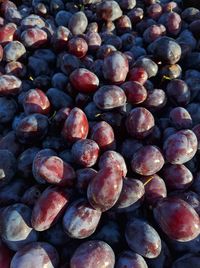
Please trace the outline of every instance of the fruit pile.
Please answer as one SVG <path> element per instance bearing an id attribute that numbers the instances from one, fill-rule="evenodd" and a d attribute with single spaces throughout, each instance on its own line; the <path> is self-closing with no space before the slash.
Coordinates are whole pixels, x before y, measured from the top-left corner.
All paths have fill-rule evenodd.
<path id="1" fill-rule="evenodd" d="M 164 0 L 34 0 L 2 0 L 0 4 L 0 268 L 166 268 L 200 268 L 200 81 L 200 1 Z"/>

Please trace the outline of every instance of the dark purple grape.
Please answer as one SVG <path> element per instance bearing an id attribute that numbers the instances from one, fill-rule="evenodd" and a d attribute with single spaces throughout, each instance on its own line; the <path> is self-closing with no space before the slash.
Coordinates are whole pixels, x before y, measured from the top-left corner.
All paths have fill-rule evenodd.
<path id="1" fill-rule="evenodd" d="M 22 83 L 22 81 L 13 75 L 1 75 L 0 78 L 0 96 L 4 96 L 15 95 L 19 93 L 21 89 Z"/>
<path id="2" fill-rule="evenodd" d="M 105 79 L 112 83 L 118 84 L 124 82 L 128 73 L 129 69 L 128 62 L 127 58 L 120 52 L 112 52 L 106 57 L 105 58 L 103 64 L 103 74 Z"/>
<path id="3" fill-rule="evenodd" d="M 176 190 L 184 190 L 188 188 L 192 184 L 193 180 L 193 176 L 189 169 L 187 168 L 183 165 L 171 164 L 167 164 L 169 165 L 164 166 L 163 171 L 162 169 L 163 178 L 168 188 L 171 190 L 171 189 Z"/>
<path id="4" fill-rule="evenodd" d="M 100 19 L 107 21 L 113 21 L 117 19 L 122 16 L 122 9 L 121 11 L 120 7 L 116 1 L 106 1 L 101 3 L 100 3 L 97 8 L 97 14 Z"/>
<path id="5" fill-rule="evenodd" d="M 93 99 L 94 102 L 98 108 L 104 110 L 108 110 L 123 106 L 126 102 L 126 96 L 124 92 L 120 87 L 113 85 L 107 85 L 100 87 L 95 93 Z"/>
<path id="6" fill-rule="evenodd" d="M 199 217 L 195 210 L 187 203 L 179 198 L 173 197 L 169 197 L 159 201 L 154 209 L 154 216 L 159 225 L 163 231 L 169 238 L 182 242 L 186 242 L 191 240 L 195 238 L 199 235 L 200 230 L 199 225 Z"/>
<path id="7" fill-rule="evenodd" d="M 160 151 L 157 147 L 150 145 L 146 145 L 148 146 L 144 146 L 137 150 L 133 156 L 131 163 L 132 170 L 137 173 L 141 175 L 147 176 L 155 174 L 157 172 L 163 167 L 164 163 L 164 159 Z"/>
<path id="8" fill-rule="evenodd" d="M 190 91 L 188 88 L 187 84 L 182 80 L 178 79 L 173 79 L 175 80 L 170 81 L 167 86 L 167 95 L 170 99 L 172 101 L 177 105 L 185 105 L 189 103 L 190 101 Z"/>
<path id="9" fill-rule="evenodd" d="M 27 245 L 17 252 L 16 253 L 12 259 L 10 268 L 30 268 L 34 266 L 40 268 L 38 267 L 42 267 L 45 265 L 50 268 L 50 267 L 54 268 L 53 267 L 57 268 L 59 263 L 59 257 L 57 252 L 55 248 L 51 245 L 45 242 L 35 242 Z M 31 261 L 30 263 L 30 259 L 31 257 Z"/>
<path id="10" fill-rule="evenodd" d="M 77 268 L 95 268 L 93 267 L 100 268 L 105 267 L 110 268 L 114 268 L 115 260 L 115 256 L 113 251 L 111 247 L 106 243 L 102 241 L 95 240 L 93 241 L 88 241 L 83 243 L 77 248 L 72 257 L 70 263 L 70 267 Z"/>
<path id="11" fill-rule="evenodd" d="M 85 31 L 87 27 L 88 23 L 87 17 L 85 16 L 84 12 L 80 11 L 78 12 L 77 12 L 70 17 L 68 24 L 69 29 L 72 33 L 74 35 L 83 34 Z"/>
<path id="12" fill-rule="evenodd" d="M 151 176 L 147 176 L 140 178 L 144 184 L 145 190 L 145 200 L 149 206 L 155 206 L 157 202 L 161 199 L 165 198 L 167 195 L 167 191 L 165 183 L 165 181 L 160 177 L 156 174 L 155 174 Z"/>
<path id="13" fill-rule="evenodd" d="M 77 200 L 69 206 L 65 212 L 63 219 L 63 226 L 64 230 L 70 237 L 78 239 L 82 239 L 88 237 L 95 232 L 101 216 L 101 212 L 95 209 L 89 204 L 87 200 L 83 199 L 78 199 L 80 200 Z"/>
<path id="14" fill-rule="evenodd" d="M 144 186 L 142 182 L 136 179 L 129 178 L 125 178 L 123 181 L 123 184 L 121 193 L 117 202 L 114 208 L 121 209 L 129 207 L 137 202 L 142 199 L 145 193 L 145 191 Z"/>
<path id="15" fill-rule="evenodd" d="M 16 129 L 16 135 L 18 139 L 21 143 L 30 143 L 43 139 L 46 134 L 47 134 L 48 130 L 48 118 L 44 115 L 35 113 L 27 116 L 24 119 L 20 120 L 20 121 Z"/>
<path id="16" fill-rule="evenodd" d="M 134 267 L 141 268 L 148 268 L 147 264 L 144 258 L 140 255 L 131 251 L 125 250 L 127 251 L 123 251 L 119 256 L 119 257 L 116 262 L 116 268 L 130 268 Z"/>
<path id="17" fill-rule="evenodd" d="M 176 107 L 171 110 L 169 116 L 173 126 L 178 129 L 188 129 L 192 127 L 192 119 L 189 113 L 185 108 L 181 107 Z"/>
<path id="18" fill-rule="evenodd" d="M 89 139 L 82 139 L 84 140 L 80 140 L 74 143 L 72 147 L 72 156 L 74 159 L 75 163 L 76 163 L 79 165 L 86 167 L 90 167 L 94 165 L 95 165 L 99 155 L 99 148 L 98 144 L 94 141 Z"/>
<path id="19" fill-rule="evenodd" d="M 101 211 L 105 211 L 109 209 L 114 206 L 114 205 L 117 201 L 120 195 L 122 188 L 122 171 L 115 167 L 106 167 L 100 170 L 97 174 L 91 181 L 88 186 L 87 192 L 87 196 L 90 204 L 96 209 Z"/>
<path id="20" fill-rule="evenodd" d="M 187 129 L 185 130 L 181 130 L 174 134 L 169 136 L 164 143 L 163 147 L 165 156 L 168 162 L 172 164 L 183 164 L 187 162 L 193 158 L 197 150 L 197 139 L 193 131 Z"/>
<path id="21" fill-rule="evenodd" d="M 36 231 L 34 231 L 31 225 L 31 209 L 27 206 L 23 204 L 17 203 L 16 204 L 8 206 L 3 210 L 2 215 L 0 222 L 0 226 L 1 226 L 0 230 L 1 236 L 3 240 L 9 248 L 15 251 L 16 251 L 22 248 L 29 243 L 37 241 L 37 235 Z"/>
<path id="22" fill-rule="evenodd" d="M 147 258 L 155 258 L 160 254 L 161 250 L 161 240 L 159 236 L 159 235 L 154 228 L 145 221 L 138 219 L 134 218 L 136 219 L 133 219 L 129 222 L 128 223 L 126 227 L 125 237 L 129 247 L 135 252 Z"/>
<path id="23" fill-rule="evenodd" d="M 155 124 L 153 115 L 146 109 L 142 107 L 138 107 L 131 110 L 126 120 L 126 127 L 127 131 L 132 137 L 142 139 L 146 137 L 152 132 L 154 125 Z"/>

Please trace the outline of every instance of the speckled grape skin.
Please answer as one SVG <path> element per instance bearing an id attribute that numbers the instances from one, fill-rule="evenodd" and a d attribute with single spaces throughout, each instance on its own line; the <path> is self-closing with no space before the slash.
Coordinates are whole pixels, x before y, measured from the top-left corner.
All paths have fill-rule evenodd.
<path id="1" fill-rule="evenodd" d="M 35 267 L 40 268 L 46 267 L 47 268 L 58 268 L 59 261 L 59 257 L 57 252 L 53 246 L 45 242 L 34 242 L 36 243 L 31 243 L 24 247 L 15 254 L 11 262 L 11 264 L 10 268 L 31 268 Z"/>
<path id="2" fill-rule="evenodd" d="M 63 227 L 65 231 L 70 237 L 78 239 L 82 239 L 88 237 L 95 232 L 101 216 L 101 212 L 95 209 L 89 204 L 87 200 L 83 199 L 79 199 L 73 203 L 67 208 L 63 218 Z"/>
<path id="3" fill-rule="evenodd" d="M 157 172 L 163 167 L 164 163 L 164 159 L 160 151 L 156 146 L 148 145 L 146 146 L 144 146 L 137 150 L 135 154 L 133 156 L 131 163 L 132 170 L 137 173 L 141 175 L 147 176 L 155 174 Z"/>
<path id="4" fill-rule="evenodd" d="M 142 220 L 136 219 L 132 219 L 127 225 L 125 234 L 126 238 L 126 240 L 130 248 L 137 253 L 147 258 L 154 258 L 158 256 L 160 254 L 161 250 L 161 240 L 158 234 L 154 228 L 146 222 Z"/>
<path id="5" fill-rule="evenodd" d="M 82 139 L 84 140 L 80 140 L 74 143 L 72 147 L 72 155 L 75 162 L 80 165 L 85 167 L 89 167 L 93 166 L 96 162 L 98 158 L 99 154 L 99 148 L 98 144 L 94 141 L 89 139 Z"/>
<path id="6" fill-rule="evenodd" d="M 198 142 L 196 136 L 192 130 L 186 129 L 187 130 L 182 130 L 172 135 L 170 135 L 164 143 L 163 147 L 164 151 L 164 154 L 168 162 L 172 164 L 183 164 L 187 162 L 192 159 L 195 154 L 197 150 Z"/>
<path id="7" fill-rule="evenodd" d="M 195 238 L 199 235 L 200 231 L 200 223 L 198 214 L 195 211 L 189 204 L 182 200 L 175 197 L 167 197 L 169 198 L 162 199 L 157 205 L 154 209 L 154 217 L 157 222 L 163 231 L 169 238 L 182 242 L 186 242 L 191 240 Z"/>
<path id="8" fill-rule="evenodd" d="M 49 229 L 56 221 L 62 214 L 69 202 L 70 195 L 67 191 L 57 187 L 48 187 L 41 195 L 35 204 L 33 208 L 31 220 L 32 225 L 35 230 L 40 232 Z"/>
<path id="9" fill-rule="evenodd" d="M 127 173 L 127 170 L 126 163 L 122 155 L 116 152 L 116 151 L 109 150 L 105 152 L 101 155 L 101 156 L 99 160 L 99 164 L 98 164 L 100 169 L 105 168 L 103 167 L 115 166 L 120 169 L 121 173 L 122 171 L 122 176 L 125 177 Z"/>
<path id="10" fill-rule="evenodd" d="M 88 241 L 82 244 L 77 248 L 72 257 L 70 263 L 70 267 L 73 268 L 95 268 L 93 267 L 100 268 L 114 268 L 115 260 L 115 256 L 113 251 L 111 247 L 106 243 L 102 241 L 92 240 L 94 241 Z"/>
<path id="11" fill-rule="evenodd" d="M 96 209 L 101 211 L 105 211 L 111 208 L 117 201 L 121 192 L 122 186 L 122 177 L 121 170 L 115 167 L 106 167 L 102 169 L 101 169 L 89 184 L 87 192 L 87 195 L 89 203 Z"/>

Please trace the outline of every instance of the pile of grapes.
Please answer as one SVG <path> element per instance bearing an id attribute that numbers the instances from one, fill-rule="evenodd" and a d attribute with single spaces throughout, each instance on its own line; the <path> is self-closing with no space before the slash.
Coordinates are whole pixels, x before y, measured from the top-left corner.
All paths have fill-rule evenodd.
<path id="1" fill-rule="evenodd" d="M 73 0 L 0 0 L 0 268 L 200 268 L 200 263 L 200 0 Z"/>

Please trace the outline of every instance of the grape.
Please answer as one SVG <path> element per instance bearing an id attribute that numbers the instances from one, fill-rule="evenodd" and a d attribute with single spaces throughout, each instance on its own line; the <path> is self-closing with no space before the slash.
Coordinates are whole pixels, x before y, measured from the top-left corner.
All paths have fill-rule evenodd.
<path id="1" fill-rule="evenodd" d="M 192 126 L 192 119 L 190 115 L 186 109 L 182 107 L 176 107 L 171 110 L 169 116 L 173 126 L 178 129 L 184 129 L 191 128 Z"/>
<path id="2" fill-rule="evenodd" d="M 105 1 L 98 5 L 97 10 L 97 15 L 102 19 L 106 21 L 113 21 L 119 18 L 122 14 L 122 9 L 121 11 L 120 7 L 116 1 Z"/>
<path id="3" fill-rule="evenodd" d="M 102 151 L 112 149 L 116 148 L 115 147 L 115 137 L 114 132 L 112 128 L 108 123 L 104 121 L 101 121 L 97 123 L 91 128 L 91 139 L 95 141 L 99 146 Z"/>
<path id="4" fill-rule="evenodd" d="M 129 250 L 130 251 L 126 250 L 128 251 L 123 251 L 120 255 L 116 263 L 116 268 L 124 268 L 124 267 L 128 268 L 135 267 L 142 268 L 146 268 L 148 267 L 146 262 L 144 258 L 140 255 Z"/>
<path id="5" fill-rule="evenodd" d="M 75 172 L 71 165 L 63 161 L 61 158 L 57 157 L 55 153 L 51 150 L 45 149 L 47 150 L 42 150 L 37 153 L 34 158 L 32 166 L 32 170 L 34 178 L 40 183 L 49 183 L 58 185 L 63 186 L 71 186 L 74 184 L 75 176 Z"/>
<path id="6" fill-rule="evenodd" d="M 163 199 L 157 203 L 157 205 L 154 209 L 154 216 L 159 225 L 163 231 L 165 233 L 172 239 L 182 242 L 189 241 L 195 238 L 199 235 L 200 230 L 199 225 L 199 216 L 191 206 L 184 201 L 178 198 L 174 197 L 169 197 L 164 199 Z"/>
<path id="7" fill-rule="evenodd" d="M 99 167 L 102 168 L 111 164 L 114 166 L 118 167 L 121 171 L 123 176 L 126 176 L 127 172 L 127 169 L 126 164 L 123 158 L 120 154 L 116 152 L 111 150 L 107 150 L 106 152 L 102 154 L 99 160 Z"/>
<path id="8" fill-rule="evenodd" d="M 145 190 L 145 200 L 149 206 L 155 206 L 157 202 L 161 199 L 166 197 L 167 195 L 167 191 L 165 183 L 165 181 L 160 177 L 156 174 L 155 174 L 151 176 L 147 176 L 140 178 L 144 184 Z"/>
<path id="9" fill-rule="evenodd" d="M 192 184 L 193 180 L 193 176 L 189 169 L 188 169 L 183 165 L 169 164 L 165 166 L 164 167 L 162 171 L 163 173 L 163 177 L 166 184 L 169 189 L 177 189 L 175 190 L 181 189 L 185 190 L 186 189 Z"/>
<path id="10" fill-rule="evenodd" d="M 197 150 L 197 139 L 194 133 L 190 130 L 186 129 L 187 130 L 181 130 L 174 134 L 169 136 L 165 142 L 163 147 L 165 154 L 166 159 L 172 164 L 183 164 L 192 159 L 195 154 Z"/>
<path id="11" fill-rule="evenodd" d="M 37 241 L 37 234 L 31 226 L 31 210 L 29 207 L 25 205 L 20 203 L 15 203 L 17 204 L 11 205 L 9 206 L 4 209 L 1 216 L 0 225 L 1 226 L 0 231 L 1 237 L 8 247 L 13 250 L 16 251 L 20 249 L 24 246 L 32 242 Z"/>
<path id="12" fill-rule="evenodd" d="M 24 110 L 26 114 L 37 113 L 45 114 L 49 114 L 50 110 L 50 104 L 49 100 L 46 95 L 42 90 L 38 89 L 30 89 L 25 95 L 23 99 L 23 104 Z"/>
<path id="13" fill-rule="evenodd" d="M 76 107 L 72 109 L 68 117 L 65 121 L 62 131 L 62 135 L 66 140 L 70 142 L 74 142 L 80 139 L 84 139 L 87 137 L 89 129 L 88 121 L 86 116 L 82 110 Z"/>
<path id="14" fill-rule="evenodd" d="M 129 69 L 128 62 L 127 58 L 121 53 L 119 52 L 115 52 L 115 51 L 111 53 L 106 57 L 104 58 L 103 67 L 103 72 L 104 78 L 112 83 L 118 84 L 124 82 L 128 73 Z"/>
<path id="15" fill-rule="evenodd" d="M 75 14 L 70 17 L 68 24 L 69 29 L 72 33 L 74 35 L 83 34 L 85 31 L 87 27 L 88 23 L 87 17 L 85 16 L 84 12 L 80 11 L 81 12 L 76 12 Z"/>
<path id="16" fill-rule="evenodd" d="M 101 212 L 95 209 L 89 204 L 87 200 L 83 199 L 79 199 L 72 203 L 70 207 L 69 206 L 65 212 L 63 219 L 63 226 L 64 230 L 70 237 L 78 239 L 82 239 L 88 237 L 93 233 L 95 232 L 101 216 Z"/>
<path id="17" fill-rule="evenodd" d="M 72 147 L 72 155 L 74 159 L 75 162 L 80 165 L 85 167 L 89 167 L 93 166 L 96 162 L 98 158 L 99 154 L 99 147 L 95 141 L 88 139 L 83 139 L 85 140 L 80 140 L 74 143 Z"/>
<path id="18" fill-rule="evenodd" d="M 160 238 L 158 234 L 153 227 L 146 222 L 142 220 L 136 219 L 132 219 L 127 225 L 125 234 L 126 240 L 130 248 L 137 253 L 147 258 L 155 258 L 160 254 L 161 250 L 161 242 Z"/>
<path id="19" fill-rule="evenodd" d="M 1 75 L 0 78 L 0 96 L 4 96 L 15 95 L 19 93 L 21 89 L 22 84 L 21 80 L 16 77 L 13 75 Z"/>
<path id="20" fill-rule="evenodd" d="M 115 256 L 113 251 L 110 246 L 106 243 L 102 241 L 95 240 L 93 241 L 89 241 L 85 242 L 78 247 L 71 258 L 70 265 L 71 268 L 93 268 L 94 266 L 97 268 L 107 267 L 108 268 L 114 268 L 115 260 Z"/>
<path id="21" fill-rule="evenodd" d="M 69 201 L 69 194 L 66 192 L 58 188 L 54 187 L 49 187 L 44 191 L 34 205 L 32 214 L 31 221 L 33 228 L 38 231 L 43 231 L 49 229 L 56 221 L 62 213 Z"/>
<path id="22" fill-rule="evenodd" d="M 126 102 L 126 96 L 124 92 L 120 87 L 113 85 L 107 85 L 100 87 L 95 93 L 93 99 L 94 102 L 98 108 L 103 110 L 107 110 L 123 106 Z"/>
<path id="23" fill-rule="evenodd" d="M 199 255 L 197 254 L 186 254 L 176 260 L 172 265 L 172 268 L 179 268 L 183 267 L 183 264 L 185 268 L 188 268 L 192 266 L 190 265 L 194 265 L 194 266 L 198 265 L 200 258 L 199 260 Z"/>
<path id="24" fill-rule="evenodd" d="M 78 69 L 77 69 L 70 74 L 70 81 L 74 88 L 76 88 L 79 92 L 86 93 L 92 93 L 96 91 L 99 85 L 99 80 L 97 76 L 93 73 L 86 69 L 82 68 Z"/>
<path id="25" fill-rule="evenodd" d="M 100 170 L 97 174 L 91 181 L 88 186 L 87 192 L 87 196 L 90 204 L 96 209 L 101 211 L 105 211 L 109 209 L 114 206 L 114 205 L 117 201 L 120 195 L 122 188 L 122 177 L 121 170 L 115 167 L 104 167 L 104 168 Z"/>
<path id="26" fill-rule="evenodd" d="M 27 245 L 17 252 L 12 259 L 10 268 L 30 268 L 34 266 L 40 268 L 44 267 L 44 265 L 49 268 L 54 268 L 58 267 L 59 259 L 58 254 L 54 247 L 51 245 L 45 242 L 34 242 L 36 243 L 31 243 Z"/>
<path id="27" fill-rule="evenodd" d="M 131 110 L 126 120 L 126 128 L 128 133 L 133 137 L 142 139 L 149 135 L 152 131 L 154 126 L 154 118 L 152 114 L 146 109 L 142 107 L 138 107 Z"/>
<path id="28" fill-rule="evenodd" d="M 97 173 L 97 171 L 91 168 L 82 168 L 84 169 L 80 169 L 76 171 L 77 182 L 76 186 L 79 192 L 82 193 L 86 193 L 87 191 L 87 189 L 88 185 L 93 178 L 94 178 Z"/>
<path id="29" fill-rule="evenodd" d="M 132 205 L 137 202 L 137 201 L 142 199 L 145 193 L 145 191 L 144 186 L 142 182 L 136 179 L 128 178 L 127 178 L 123 180 L 123 184 L 121 193 L 115 207 L 119 209 L 128 207 Z"/>
<path id="30" fill-rule="evenodd" d="M 140 83 L 133 81 L 128 81 L 130 82 L 126 82 L 121 85 L 122 89 L 124 89 L 127 99 L 128 102 L 134 105 L 137 104 L 144 102 L 147 96 L 147 92 L 144 86 L 143 87 Z"/>
<path id="31" fill-rule="evenodd" d="M 137 150 L 133 156 L 131 163 L 132 170 L 137 173 L 141 175 L 147 176 L 155 174 L 157 172 L 163 167 L 164 163 L 164 159 L 161 153 L 157 147 L 150 145 L 146 145 L 148 146 L 144 146 Z"/>

